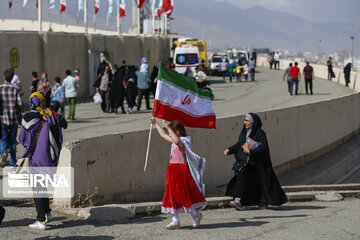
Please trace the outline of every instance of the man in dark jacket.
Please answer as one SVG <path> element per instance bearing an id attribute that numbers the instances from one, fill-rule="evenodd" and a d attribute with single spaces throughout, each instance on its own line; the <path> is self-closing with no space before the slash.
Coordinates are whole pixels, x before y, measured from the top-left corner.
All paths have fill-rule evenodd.
<path id="1" fill-rule="evenodd" d="M 259 205 L 260 210 L 265 208 L 269 205 L 267 204 L 279 206 L 287 202 L 287 198 L 279 183 L 277 178 L 273 170 L 270 156 L 270 152 L 265 132 L 261 128 L 262 124 L 260 118 L 255 113 L 249 113 L 244 116 L 244 125 L 239 138 L 238 142 L 224 151 L 225 155 L 235 154 L 236 160 L 232 168 L 235 172 L 234 176 L 230 181 L 227 187 L 226 194 L 228 196 L 232 196 L 235 200 L 230 202 L 230 205 L 240 211 L 242 205 Z M 250 147 L 250 142 L 257 143 Z"/>
<path id="2" fill-rule="evenodd" d="M 348 63 L 344 68 L 344 75 L 346 86 L 349 86 L 350 80 L 351 67 L 351 63 Z"/>

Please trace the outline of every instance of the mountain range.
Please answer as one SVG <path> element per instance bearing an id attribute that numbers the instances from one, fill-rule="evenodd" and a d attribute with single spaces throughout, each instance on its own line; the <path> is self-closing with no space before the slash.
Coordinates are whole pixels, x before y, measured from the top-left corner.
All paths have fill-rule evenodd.
<path id="1" fill-rule="evenodd" d="M 360 38 L 360 23 L 334 22 L 330 19 L 325 22 L 313 22 L 288 13 L 268 9 L 264 7 L 256 6 L 244 10 L 226 2 L 218 2 L 211 0 L 177 0 L 175 4 L 171 24 L 171 31 L 207 41 L 208 49 L 215 51 L 223 51 L 228 48 L 235 47 L 239 48 L 250 47 L 267 47 L 273 49 L 288 49 L 298 51 L 319 51 L 319 42 L 321 38 L 321 51 L 329 54 L 335 51 L 344 50 L 350 50 L 351 46 L 350 36 L 355 36 L 355 40 Z M 83 24 L 82 16 L 76 17 L 76 1 L 69 1 L 66 12 L 59 14 L 59 6 L 54 10 L 43 9 L 43 17 L 52 21 L 67 24 Z M 37 19 L 37 12 L 34 4 L 30 1 L 25 9 L 19 4 L 14 4 L 12 10 L 8 10 L 7 1 L 0 1 L 0 18 L 9 18 Z M 106 1 L 101 1 L 100 10 L 96 17 L 96 27 L 111 30 L 116 30 L 116 20 L 114 14 L 107 23 L 106 18 L 107 8 Z M 126 31 L 130 28 L 132 19 L 131 4 L 127 4 L 127 17 L 122 19 L 122 29 Z M 88 25 L 93 27 L 93 11 L 89 9 Z M 359 49 L 355 49 L 359 54 Z"/>

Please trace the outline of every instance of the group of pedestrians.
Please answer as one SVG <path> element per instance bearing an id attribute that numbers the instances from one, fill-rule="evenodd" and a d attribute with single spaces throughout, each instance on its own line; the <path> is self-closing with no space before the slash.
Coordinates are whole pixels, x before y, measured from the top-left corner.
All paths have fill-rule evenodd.
<path id="1" fill-rule="evenodd" d="M 97 92 L 101 95 L 102 100 L 101 104 L 101 108 L 104 113 L 113 113 L 118 114 L 120 109 L 122 113 L 131 113 L 136 105 L 137 112 L 141 110 L 142 99 L 145 97 L 146 109 L 151 110 L 149 97 L 150 91 L 155 94 L 157 76 L 158 68 L 154 67 L 150 76 L 147 60 L 144 56 L 139 67 L 127 65 L 125 60 L 122 63 L 122 67 L 117 67 L 116 63 L 112 72 L 110 65 L 104 61 L 100 66 L 98 70 L 98 78 L 93 86 L 95 87 Z M 125 98 L 128 106 L 127 112 L 125 109 L 124 103 Z"/>
<path id="2" fill-rule="evenodd" d="M 267 61 L 269 64 L 270 71 L 271 70 L 271 68 L 272 70 L 274 65 L 274 69 L 280 70 L 280 61 L 281 55 L 279 51 L 275 51 L 277 52 L 270 52 L 267 57 Z"/>
<path id="3" fill-rule="evenodd" d="M 52 88 L 47 79 L 47 74 L 43 72 L 41 80 L 37 78 L 37 72 L 32 72 L 33 82 L 30 88 L 31 92 L 29 100 L 29 110 L 23 116 L 24 109 L 21 97 L 22 95 L 20 79 L 17 78 L 13 85 L 12 82 L 15 75 L 13 69 L 6 69 L 3 74 L 4 78 L 4 83 L 0 85 L 0 104 L 1 128 L 2 126 L 0 148 L 1 146 L 1 155 L 0 164 L 2 168 L 6 165 L 7 155 L 7 144 L 10 143 L 10 160 L 9 165 L 14 167 L 15 172 L 21 167 L 17 165 L 16 156 L 16 141 L 18 125 L 21 122 L 21 128 L 19 136 L 19 142 L 24 146 L 25 150 L 23 157 L 29 159 L 28 163 L 32 169 L 39 167 L 57 167 L 59 157 L 62 146 L 62 128 L 67 128 L 67 123 L 61 111 L 60 102 L 55 100 L 48 102 L 47 98 L 53 99 L 51 93 L 54 88 L 59 88 L 60 78 Z M 44 230 L 46 227 L 46 223 L 52 220 L 49 198 L 38 198 L 34 197 L 34 201 L 37 213 L 37 220 L 28 226 L 31 228 Z M 5 215 L 5 209 L 0 206 L 0 225 Z M 67 88 L 65 83 L 65 93 Z"/>
<path id="4" fill-rule="evenodd" d="M 245 81 L 248 81 L 249 75 L 250 72 L 250 77 L 251 81 L 255 81 L 255 74 L 256 62 L 255 57 L 251 57 L 248 63 L 242 64 L 240 61 L 236 62 L 232 59 L 228 62 L 225 58 L 221 64 L 221 69 L 223 78 L 225 81 L 226 74 L 229 78 L 229 82 L 232 83 L 233 77 L 236 77 L 236 82 L 241 82 L 243 75 Z"/>
<path id="5" fill-rule="evenodd" d="M 299 87 L 299 83 L 301 80 L 301 75 L 300 70 L 298 66 L 298 62 L 295 62 L 293 66 L 293 63 L 289 63 L 289 67 L 285 70 L 283 77 L 283 81 L 287 81 L 288 88 L 288 92 L 292 95 L 293 95 L 293 91 L 294 85 L 295 83 L 295 95 L 298 95 Z M 303 71 L 305 82 L 305 86 L 306 94 L 313 94 L 313 81 L 315 80 L 315 76 L 313 68 L 310 64 L 308 60 L 303 70 Z"/>

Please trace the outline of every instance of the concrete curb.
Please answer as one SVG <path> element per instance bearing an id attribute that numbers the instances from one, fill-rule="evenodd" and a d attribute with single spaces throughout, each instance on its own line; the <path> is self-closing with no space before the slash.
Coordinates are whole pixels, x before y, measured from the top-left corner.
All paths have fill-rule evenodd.
<path id="1" fill-rule="evenodd" d="M 78 218 L 92 222 L 111 222 L 122 223 L 126 222 L 137 215 L 148 214 L 161 211 L 161 206 L 162 202 L 143 202 L 145 203 L 125 204 L 115 204 L 91 207 L 87 208 L 60 208 L 52 209 L 61 213 L 74 216 Z M 360 196 L 360 190 L 332 190 L 330 191 L 298 191 L 285 193 L 290 201 L 288 202 L 317 200 L 324 201 L 334 201 L 334 195 L 337 196 L 341 195 L 344 198 L 349 197 Z M 207 197 L 208 208 L 220 208 L 229 207 L 229 202 L 233 199 L 230 197 Z M 300 189 L 304 189 L 304 186 L 295 187 L 296 190 Z M 318 188 L 313 186 L 308 186 L 308 189 Z M 342 200 L 340 197 L 338 200 Z"/>

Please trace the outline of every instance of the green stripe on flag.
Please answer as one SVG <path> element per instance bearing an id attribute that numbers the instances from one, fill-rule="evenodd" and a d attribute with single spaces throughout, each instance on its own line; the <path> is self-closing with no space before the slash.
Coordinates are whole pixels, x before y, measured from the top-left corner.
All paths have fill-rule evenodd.
<path id="1" fill-rule="evenodd" d="M 159 66 L 158 79 L 159 80 L 168 82 L 173 85 L 174 85 L 179 88 L 186 91 L 187 90 L 191 91 L 194 94 L 200 96 L 198 97 L 203 97 L 210 98 L 211 100 L 215 97 L 214 96 L 212 92 L 206 89 L 198 88 L 195 80 L 192 78 L 182 75 L 177 72 L 167 68 L 160 62 Z"/>

